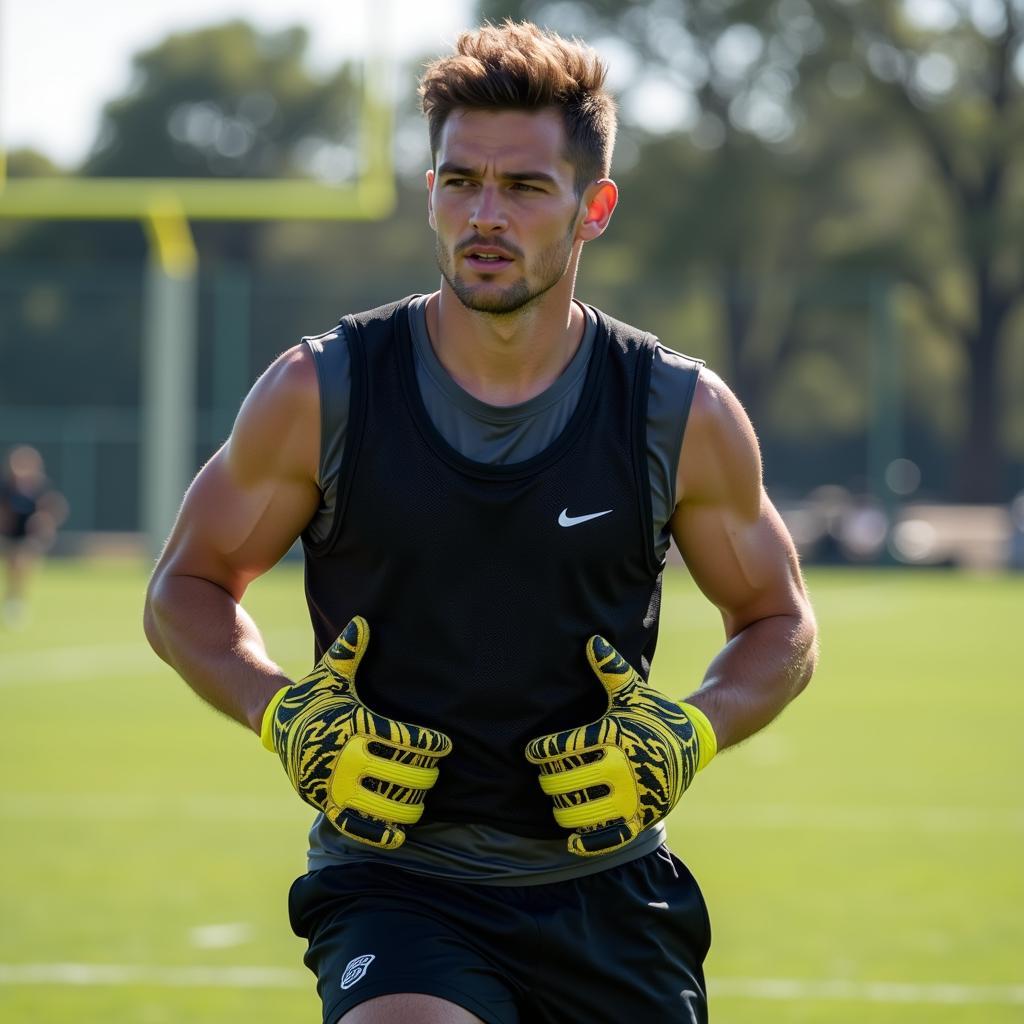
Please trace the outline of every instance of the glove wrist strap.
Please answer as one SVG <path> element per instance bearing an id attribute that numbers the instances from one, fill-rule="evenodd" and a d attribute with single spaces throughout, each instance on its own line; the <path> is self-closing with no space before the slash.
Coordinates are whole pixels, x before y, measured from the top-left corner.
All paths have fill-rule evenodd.
<path id="1" fill-rule="evenodd" d="M 708 765 L 716 754 L 718 748 L 716 735 L 710 721 L 702 710 L 691 704 L 684 702 L 679 705 L 684 711 L 691 722 L 697 735 L 699 752 L 697 768 L 698 772 Z"/>
<path id="2" fill-rule="evenodd" d="M 275 693 L 270 700 L 264 712 L 261 724 L 260 737 L 262 744 L 269 752 L 277 753 L 273 738 L 273 726 L 274 718 L 277 708 L 292 686 L 285 686 Z"/>

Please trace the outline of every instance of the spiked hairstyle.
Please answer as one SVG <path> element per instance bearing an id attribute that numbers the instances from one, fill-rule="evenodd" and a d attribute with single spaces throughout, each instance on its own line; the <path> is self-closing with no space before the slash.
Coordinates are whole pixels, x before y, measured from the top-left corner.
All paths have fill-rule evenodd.
<path id="1" fill-rule="evenodd" d="M 589 183 L 609 174 L 617 123 L 615 103 L 604 87 L 607 68 L 592 48 L 578 40 L 566 40 L 554 32 L 526 22 L 517 23 L 507 18 L 501 25 L 488 24 L 458 36 L 454 54 L 438 58 L 428 64 L 421 79 L 419 91 L 424 112 L 428 120 L 431 151 L 435 164 L 443 128 L 449 115 L 458 108 L 536 110 L 551 108 L 560 111 L 565 123 L 568 159 L 575 167 L 575 189 L 580 195 Z"/>

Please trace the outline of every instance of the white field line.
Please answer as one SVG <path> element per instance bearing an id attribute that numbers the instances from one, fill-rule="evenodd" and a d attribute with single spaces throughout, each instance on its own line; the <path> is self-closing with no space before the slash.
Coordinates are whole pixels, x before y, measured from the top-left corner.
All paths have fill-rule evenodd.
<path id="1" fill-rule="evenodd" d="M 142 642 L 137 643 L 81 645 L 29 650 L 0 655 L 0 688 L 26 687 L 41 675 L 46 675 L 47 690 L 55 683 L 74 682 L 91 676 L 106 680 L 145 671 L 157 670 L 163 664 Z"/>
<path id="2" fill-rule="evenodd" d="M 794 829 L 877 832 L 882 829 L 942 833 L 967 832 L 1005 832 L 1024 835 L 1024 808 L 988 808 L 972 806 L 938 805 L 898 806 L 828 806 L 768 804 L 692 809 L 684 815 L 686 821 L 711 828 Z"/>
<path id="3" fill-rule="evenodd" d="M 314 986 L 312 977 L 306 971 L 276 967 L 228 967 L 125 965 L 66 963 L 39 963 L 35 964 L 0 964 L 0 985 L 17 986 L 59 985 L 76 986 L 141 986 L 171 988 L 295 989 Z M 979 985 L 944 983 L 936 984 L 897 982 L 859 982 L 836 979 L 832 980 L 721 978 L 709 982 L 710 997 L 776 1001 L 830 1001 L 884 1003 L 960 1005 L 1024 1005 L 1024 985 Z"/>
<path id="4" fill-rule="evenodd" d="M 58 682 L 76 682 L 86 678 L 94 678 L 102 682 L 143 672 L 171 671 L 149 648 L 142 637 L 140 623 L 138 642 L 116 644 L 88 644 L 43 648 L 0 654 L 0 689 L 25 685 L 42 674 L 47 675 L 47 688 Z M 265 630 L 264 638 L 271 652 L 277 647 L 290 647 L 306 642 L 312 655 L 311 631 L 303 629 Z"/>
<path id="5" fill-rule="evenodd" d="M 267 821 L 281 821 L 301 815 L 309 818 L 313 813 L 309 807 L 284 791 L 280 797 L 244 797 L 230 798 L 222 796 L 170 797 L 117 796 L 112 794 L 55 797 L 51 794 L 13 794 L 0 796 L 0 820 L 40 821 L 53 818 L 58 801 L 60 819 L 115 822 L 130 821 L 211 821 L 235 824 L 249 822 L 265 827 Z"/>
<path id="6" fill-rule="evenodd" d="M 992 833 L 1024 836 L 1024 810 L 949 806 L 897 807 L 824 807 L 781 805 L 739 805 L 728 808 L 699 808 L 681 815 L 687 826 L 720 829 L 796 829 L 865 832 L 892 831 L 942 834 L 961 833 Z M 230 797 L 219 794 L 154 798 L 141 795 L 91 794 L 60 798 L 60 818 L 107 821 L 183 820 L 257 823 L 291 817 L 298 810 L 308 814 L 308 809 L 284 791 L 278 796 L 246 796 Z M 50 819 L 54 814 L 54 795 L 49 793 L 0 793 L 0 820 L 30 821 Z"/>
<path id="7" fill-rule="evenodd" d="M 39 963 L 35 964 L 0 964 L 0 985 L 139 986 L 174 988 L 296 988 L 313 984 L 312 976 L 305 971 L 274 967 L 244 967 L 162 966 L 62 963 Z"/>
<path id="8" fill-rule="evenodd" d="M 1024 984 L 1006 985 L 976 985 L 953 983 L 859 982 L 839 979 L 829 980 L 721 978 L 708 981 L 710 997 L 733 998 L 773 1001 L 828 1001 L 915 1004 L 1024 1006 Z"/>

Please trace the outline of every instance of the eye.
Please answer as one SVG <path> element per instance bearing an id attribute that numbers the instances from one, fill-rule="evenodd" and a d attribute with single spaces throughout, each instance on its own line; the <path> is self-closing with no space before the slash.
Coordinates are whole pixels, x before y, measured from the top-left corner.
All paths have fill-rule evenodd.
<path id="1" fill-rule="evenodd" d="M 521 182 L 516 182 L 512 184 L 512 188 L 519 191 L 538 192 L 541 190 L 531 185 Z"/>
<path id="2" fill-rule="evenodd" d="M 444 187 L 460 188 L 473 185 L 473 183 L 470 179 L 462 178 L 448 178 L 443 183 Z"/>

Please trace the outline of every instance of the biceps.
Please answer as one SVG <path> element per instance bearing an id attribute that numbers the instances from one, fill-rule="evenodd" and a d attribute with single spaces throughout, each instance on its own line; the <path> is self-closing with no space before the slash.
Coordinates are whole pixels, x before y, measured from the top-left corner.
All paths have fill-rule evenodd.
<path id="1" fill-rule="evenodd" d="M 792 614 L 799 606 L 803 589 L 796 553 L 790 535 L 776 510 L 762 489 L 757 516 L 746 517 L 733 505 L 702 504 L 679 508 L 673 520 L 673 534 L 696 584 L 722 613 L 727 633 L 730 637 L 753 621 L 775 615 Z"/>
<path id="2" fill-rule="evenodd" d="M 242 483 L 232 471 L 227 448 L 222 448 L 199 473 L 189 489 L 161 561 L 161 568 L 175 574 L 196 576 L 211 580 L 239 598 L 250 581 L 270 568 L 283 556 L 315 512 L 320 494 L 311 480 L 281 479 L 270 476 Z"/>

